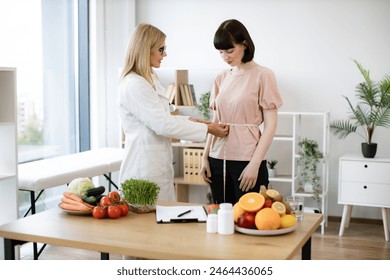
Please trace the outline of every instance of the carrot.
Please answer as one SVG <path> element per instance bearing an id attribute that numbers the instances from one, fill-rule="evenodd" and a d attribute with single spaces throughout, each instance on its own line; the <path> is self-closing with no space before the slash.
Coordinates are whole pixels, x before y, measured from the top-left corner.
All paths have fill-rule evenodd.
<path id="1" fill-rule="evenodd" d="M 59 204 L 62 209 L 76 211 L 91 211 L 91 208 L 83 204 L 82 203 L 78 205 L 66 203 L 63 202 Z"/>
<path id="2" fill-rule="evenodd" d="M 95 207 L 95 206 L 92 205 L 87 203 L 82 200 L 81 201 L 80 203 L 78 199 L 77 201 L 69 198 L 69 194 L 67 198 L 64 193 L 64 196 L 63 197 L 62 195 L 61 202 L 63 203 L 75 205 L 77 206 L 84 205 L 91 209 Z"/>
<path id="3" fill-rule="evenodd" d="M 61 201 L 61 202 L 69 204 L 78 205 L 82 204 L 81 203 L 77 201 L 76 201 L 64 196 L 62 196 Z"/>
<path id="4" fill-rule="evenodd" d="M 96 206 L 90 204 L 86 202 L 83 202 L 84 205 L 91 209 L 92 209 Z"/>
<path id="5" fill-rule="evenodd" d="M 64 197 L 65 197 L 78 202 L 81 203 L 83 203 L 83 200 L 78 196 L 72 193 L 68 192 L 65 192 L 63 193 Z"/>

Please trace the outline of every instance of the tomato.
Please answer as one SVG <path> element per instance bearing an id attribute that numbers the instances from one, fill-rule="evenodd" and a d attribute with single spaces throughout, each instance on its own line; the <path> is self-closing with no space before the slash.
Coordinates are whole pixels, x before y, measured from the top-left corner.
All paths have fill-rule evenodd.
<path id="1" fill-rule="evenodd" d="M 125 202 L 120 202 L 122 203 L 118 204 L 118 206 L 121 211 L 121 216 L 125 216 L 127 215 L 129 211 L 129 207 L 127 203 Z"/>
<path id="2" fill-rule="evenodd" d="M 109 192 L 108 196 L 110 200 L 111 200 L 113 204 L 118 204 L 120 202 L 121 198 L 119 192 L 115 191 L 110 191 L 112 192 Z"/>
<path id="3" fill-rule="evenodd" d="M 112 203 L 109 197 L 107 196 L 103 196 L 101 199 L 99 204 L 101 205 L 99 206 L 108 206 L 112 205 Z"/>
<path id="4" fill-rule="evenodd" d="M 107 213 L 109 218 L 114 219 L 116 219 L 120 217 L 121 215 L 121 211 L 119 207 L 117 206 L 111 205 L 108 207 L 108 211 Z"/>
<path id="5" fill-rule="evenodd" d="M 106 217 L 107 213 L 107 208 L 105 207 L 99 206 L 95 206 L 92 211 L 92 214 L 94 218 L 101 219 Z"/>

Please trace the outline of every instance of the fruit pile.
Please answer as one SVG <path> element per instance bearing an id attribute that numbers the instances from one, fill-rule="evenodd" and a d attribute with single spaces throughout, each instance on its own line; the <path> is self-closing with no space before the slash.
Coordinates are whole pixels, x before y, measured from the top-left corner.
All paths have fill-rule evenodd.
<path id="1" fill-rule="evenodd" d="M 243 195 L 237 203 L 233 206 L 234 212 L 234 220 L 236 225 L 243 228 L 263 230 L 275 230 L 294 226 L 296 222 L 295 216 L 291 212 L 291 206 L 277 190 L 273 189 L 267 189 L 263 186 L 261 186 L 260 193 L 254 192 L 250 192 Z"/>

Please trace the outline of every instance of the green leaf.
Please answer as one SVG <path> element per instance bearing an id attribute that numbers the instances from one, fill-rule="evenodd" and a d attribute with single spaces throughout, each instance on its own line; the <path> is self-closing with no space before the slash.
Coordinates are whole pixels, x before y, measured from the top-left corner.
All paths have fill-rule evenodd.
<path id="1" fill-rule="evenodd" d="M 386 75 L 380 82 L 371 81 L 370 72 L 366 69 L 357 61 L 353 60 L 365 80 L 356 86 L 356 97 L 358 101 L 356 105 L 353 105 L 347 96 L 342 96 L 346 99 L 350 112 L 347 120 L 336 120 L 331 122 L 330 129 L 333 134 L 341 139 L 343 139 L 352 133 L 356 133 L 365 139 L 367 143 L 370 143 L 376 126 L 390 127 L 390 76 Z M 364 132 L 364 134 L 360 133 L 358 130 L 359 126 Z"/>

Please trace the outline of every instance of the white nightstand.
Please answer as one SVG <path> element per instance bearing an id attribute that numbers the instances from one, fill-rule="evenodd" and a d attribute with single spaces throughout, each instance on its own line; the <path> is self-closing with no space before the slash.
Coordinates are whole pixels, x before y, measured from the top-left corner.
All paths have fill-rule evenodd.
<path id="1" fill-rule="evenodd" d="M 384 228 L 385 240 L 389 241 L 390 233 L 389 223 L 390 205 L 390 158 L 366 158 L 356 155 L 344 155 L 339 160 L 339 177 L 338 204 L 344 204 L 344 208 L 340 227 L 339 236 L 343 236 L 345 228 L 349 227 L 349 224 L 353 205 L 376 207 L 380 207 L 382 211 L 383 224 Z"/>

